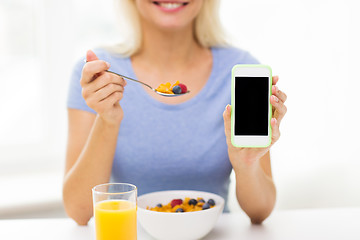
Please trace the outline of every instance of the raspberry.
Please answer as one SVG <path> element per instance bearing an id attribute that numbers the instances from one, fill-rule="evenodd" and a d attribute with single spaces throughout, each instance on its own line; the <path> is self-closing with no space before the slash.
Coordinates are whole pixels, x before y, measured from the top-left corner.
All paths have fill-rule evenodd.
<path id="1" fill-rule="evenodd" d="M 173 207 L 177 205 L 181 205 L 183 201 L 181 200 L 183 199 L 175 199 L 171 201 L 171 206 Z"/>
<path id="2" fill-rule="evenodd" d="M 187 92 L 187 88 L 186 85 L 180 83 L 180 84 L 177 85 L 181 88 L 181 93 L 186 93 Z"/>

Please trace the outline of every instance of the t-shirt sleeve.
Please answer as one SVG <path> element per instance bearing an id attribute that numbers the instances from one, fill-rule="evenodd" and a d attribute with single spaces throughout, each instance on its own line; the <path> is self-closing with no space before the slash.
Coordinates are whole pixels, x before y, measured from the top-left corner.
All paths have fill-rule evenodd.
<path id="1" fill-rule="evenodd" d="M 244 62 L 247 64 L 260 64 L 260 61 L 259 61 L 252 55 L 248 52 L 245 52 L 244 57 Z"/>
<path id="2" fill-rule="evenodd" d="M 232 65 L 239 64 L 260 64 L 260 61 L 256 58 L 249 52 L 239 48 L 232 47 L 228 48 L 224 48 L 222 52 L 224 53 L 221 56 L 230 61 L 231 61 Z"/>
<path id="3" fill-rule="evenodd" d="M 96 112 L 87 105 L 82 95 L 82 88 L 80 84 L 81 75 L 82 69 L 84 65 L 85 64 L 83 60 L 79 60 L 75 65 L 73 69 L 71 74 L 69 86 L 67 100 L 67 107 L 73 109 L 77 109 L 87 111 L 96 114 Z"/>

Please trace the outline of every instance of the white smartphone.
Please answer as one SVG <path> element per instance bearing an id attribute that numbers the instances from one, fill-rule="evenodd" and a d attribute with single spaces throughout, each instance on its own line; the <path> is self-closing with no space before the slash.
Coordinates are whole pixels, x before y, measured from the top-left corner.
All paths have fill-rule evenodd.
<path id="1" fill-rule="evenodd" d="M 269 66 L 256 64 L 246 65 L 238 64 L 233 67 L 232 72 L 232 84 L 231 103 L 232 107 L 231 122 L 231 141 L 234 146 L 239 147 L 268 147 L 271 143 L 271 127 L 270 123 L 272 115 L 272 107 L 270 103 L 270 99 L 272 86 L 272 71 Z"/>

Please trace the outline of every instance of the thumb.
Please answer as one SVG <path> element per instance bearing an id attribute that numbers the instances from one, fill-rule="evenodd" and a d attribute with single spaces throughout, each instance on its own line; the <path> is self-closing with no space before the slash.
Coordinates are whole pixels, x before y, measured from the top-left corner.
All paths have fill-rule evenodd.
<path id="1" fill-rule="evenodd" d="M 227 105 L 223 113 L 224 124 L 224 128 L 226 137 L 228 144 L 230 143 L 231 145 L 231 112 L 232 108 L 231 105 Z"/>
<path id="2" fill-rule="evenodd" d="M 92 50 L 88 50 L 86 56 L 86 62 L 94 61 L 95 60 L 99 60 L 98 58 Z"/>

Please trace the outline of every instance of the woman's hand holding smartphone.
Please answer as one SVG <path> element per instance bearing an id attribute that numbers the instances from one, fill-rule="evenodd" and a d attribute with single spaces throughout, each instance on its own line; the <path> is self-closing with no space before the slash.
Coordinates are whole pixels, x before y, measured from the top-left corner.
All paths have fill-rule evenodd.
<path id="1" fill-rule="evenodd" d="M 279 90 L 276 85 L 279 79 L 278 76 L 271 77 L 271 68 L 261 65 L 242 65 L 239 71 L 233 71 L 232 82 L 232 106 L 228 105 L 223 114 L 226 138 L 229 152 L 230 160 L 233 153 L 237 156 L 241 153 L 241 157 L 246 163 L 251 164 L 266 154 L 271 146 L 279 139 L 280 135 L 279 126 L 282 119 L 286 113 L 287 109 L 284 103 L 287 97 L 285 93 Z"/>

